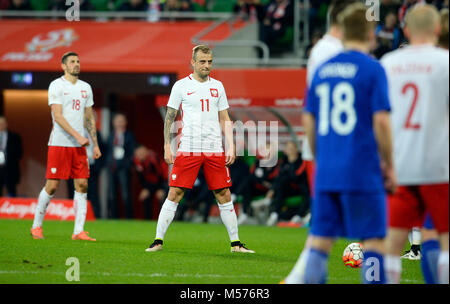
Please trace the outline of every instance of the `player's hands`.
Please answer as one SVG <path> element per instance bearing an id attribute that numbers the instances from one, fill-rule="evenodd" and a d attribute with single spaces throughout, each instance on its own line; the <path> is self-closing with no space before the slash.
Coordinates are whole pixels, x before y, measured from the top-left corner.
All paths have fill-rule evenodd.
<path id="1" fill-rule="evenodd" d="M 225 153 L 225 161 L 226 161 L 225 165 L 228 166 L 232 165 L 234 163 L 235 159 L 235 156 L 234 149 L 235 148 L 231 149 Z"/>
<path id="2" fill-rule="evenodd" d="M 149 197 L 150 197 L 150 191 L 147 189 L 142 189 L 142 190 L 139 195 L 139 201 L 142 202 Z"/>
<path id="3" fill-rule="evenodd" d="M 101 157 L 102 155 L 102 154 L 99 147 L 97 146 L 95 146 L 93 150 L 93 155 L 94 159 L 97 159 Z"/>
<path id="4" fill-rule="evenodd" d="M 170 165 L 174 163 L 174 158 L 170 145 L 166 145 L 164 149 L 164 159 L 166 163 Z"/>
<path id="5" fill-rule="evenodd" d="M 88 146 L 89 144 L 89 139 L 85 137 L 81 136 L 78 139 L 77 137 L 77 142 L 82 146 Z"/>
<path id="6" fill-rule="evenodd" d="M 396 191 L 398 184 L 397 185 L 397 180 L 393 166 L 387 166 L 383 161 L 381 165 L 383 175 L 384 185 L 385 188 L 388 193 L 392 194 Z"/>

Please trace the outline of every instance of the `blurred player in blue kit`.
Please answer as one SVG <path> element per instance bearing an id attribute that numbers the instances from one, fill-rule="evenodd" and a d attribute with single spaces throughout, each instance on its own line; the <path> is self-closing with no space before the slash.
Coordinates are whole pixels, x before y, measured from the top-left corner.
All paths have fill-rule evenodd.
<path id="1" fill-rule="evenodd" d="M 386 73 L 379 63 L 367 55 L 374 39 L 374 23 L 366 20 L 366 7 L 359 2 L 348 6 L 339 16 L 339 23 L 343 33 L 343 42 L 345 50 L 321 65 L 316 72 L 308 92 L 306 109 L 303 118 L 305 129 L 317 167 L 315 186 L 315 200 L 312 206 L 312 227 L 310 232 L 311 242 L 309 247 L 305 249 L 306 263 L 303 274 L 298 283 L 326 283 L 328 255 L 337 237 L 345 237 L 363 241 L 365 261 L 362 267 L 361 279 L 363 283 L 385 283 L 383 256 L 385 252 L 384 245 L 387 224 L 386 213 L 386 190 L 395 192 L 396 182 L 393 165 L 390 119 L 389 115 L 390 109 Z"/>

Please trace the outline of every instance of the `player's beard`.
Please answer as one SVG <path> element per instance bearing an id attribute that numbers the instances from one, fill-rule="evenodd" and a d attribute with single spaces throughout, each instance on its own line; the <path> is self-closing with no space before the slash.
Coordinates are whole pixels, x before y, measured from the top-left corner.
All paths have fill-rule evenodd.
<path id="1" fill-rule="evenodd" d="M 207 70 L 200 69 L 202 70 L 198 70 L 197 73 L 198 76 L 203 79 L 207 79 L 208 75 L 209 77 L 210 71 L 209 69 Z"/>
<path id="2" fill-rule="evenodd" d="M 70 73 L 70 75 L 75 76 L 73 77 L 78 77 L 80 73 L 80 69 L 78 68 L 79 69 L 74 68 Z"/>

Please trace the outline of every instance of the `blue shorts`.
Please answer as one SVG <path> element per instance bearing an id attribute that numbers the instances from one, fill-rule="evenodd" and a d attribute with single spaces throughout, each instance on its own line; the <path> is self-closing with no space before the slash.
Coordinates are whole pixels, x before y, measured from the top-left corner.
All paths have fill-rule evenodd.
<path id="1" fill-rule="evenodd" d="M 312 218 L 311 234 L 315 236 L 324 237 L 343 237 L 362 240 L 374 238 L 383 238 L 386 236 L 387 224 L 387 216 L 386 197 L 385 193 L 375 192 L 368 193 L 362 192 L 324 192 L 316 191 L 316 196 L 311 210 Z"/>
<path id="2" fill-rule="evenodd" d="M 428 229 L 432 230 L 430 229 L 435 229 L 435 228 L 432 221 L 430 213 L 427 213 L 425 219 L 423 226 L 424 228 Z"/>

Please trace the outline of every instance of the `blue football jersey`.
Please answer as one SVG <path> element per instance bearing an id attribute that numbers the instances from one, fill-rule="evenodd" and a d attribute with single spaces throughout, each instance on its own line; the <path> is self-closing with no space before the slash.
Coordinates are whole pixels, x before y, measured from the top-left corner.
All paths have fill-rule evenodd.
<path id="1" fill-rule="evenodd" d="M 308 91 L 306 110 L 315 117 L 316 125 L 316 189 L 320 191 L 380 191 L 384 190 L 379 157 L 373 127 L 373 114 L 379 111 L 390 111 L 390 107 L 386 74 L 379 62 L 365 54 L 357 51 L 346 50 L 324 63 L 318 68 Z"/>

